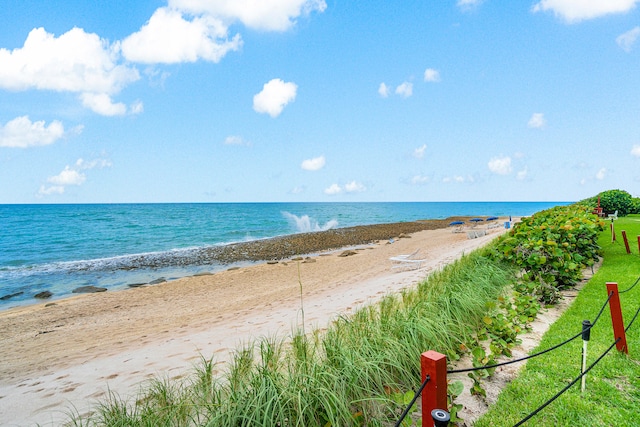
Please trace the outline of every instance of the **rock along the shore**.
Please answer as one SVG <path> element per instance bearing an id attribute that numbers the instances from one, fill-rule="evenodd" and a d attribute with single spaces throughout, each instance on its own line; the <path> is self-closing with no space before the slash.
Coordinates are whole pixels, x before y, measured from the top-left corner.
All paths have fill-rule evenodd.
<path id="1" fill-rule="evenodd" d="M 72 293 L 91 293 L 104 292 L 108 290 L 106 288 L 91 286 L 83 286 L 77 288 L 72 291 Z"/>

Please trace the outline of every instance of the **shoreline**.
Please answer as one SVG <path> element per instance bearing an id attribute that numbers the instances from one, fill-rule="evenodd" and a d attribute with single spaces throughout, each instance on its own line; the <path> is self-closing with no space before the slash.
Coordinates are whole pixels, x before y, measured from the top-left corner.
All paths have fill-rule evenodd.
<path id="1" fill-rule="evenodd" d="M 336 315 L 347 315 L 365 305 L 377 302 L 383 296 L 417 284 L 430 272 L 485 244 L 507 230 L 495 227 L 485 236 L 468 240 L 466 233 L 452 233 L 450 229 L 436 228 L 409 233 L 392 243 L 387 238 L 362 245 L 349 256 L 342 257 L 339 248 L 299 259 L 258 264 L 211 274 L 188 277 L 155 285 L 121 291 L 79 295 L 57 301 L 53 304 L 39 304 L 0 312 L 0 351 L 3 361 L 0 371 L 0 417 L 15 425 L 54 425 L 64 419 L 64 412 L 72 405 L 81 414 L 87 413 L 96 400 L 107 398 L 109 390 L 125 398 L 134 396 L 146 379 L 156 377 L 177 378 L 183 376 L 200 357 L 214 357 L 219 372 L 223 372 L 227 360 L 238 346 L 264 336 L 280 335 L 300 326 L 301 288 L 304 295 L 305 329 L 322 328 Z M 419 248 L 425 260 L 423 267 L 416 270 L 396 272 L 391 270 L 390 257 L 410 253 Z"/>
<path id="2" fill-rule="evenodd" d="M 151 279 L 142 280 L 133 274 L 126 283 L 114 286 L 88 282 L 62 293 L 51 292 L 51 296 L 40 298 L 34 296 L 49 289 L 40 289 L 36 292 L 31 292 L 30 298 L 11 301 L 11 297 L 24 297 L 25 291 L 0 295 L 0 299 L 5 299 L 0 306 L 0 312 L 43 303 L 56 303 L 61 300 L 75 296 L 77 288 L 86 287 L 85 292 L 97 292 L 103 290 L 117 292 L 133 287 L 156 284 L 194 275 L 220 272 L 233 265 L 239 265 L 243 267 L 264 261 L 284 260 L 291 257 L 308 255 L 331 250 L 368 244 L 375 241 L 386 240 L 418 231 L 446 228 L 451 221 L 471 218 L 458 216 L 447 218 L 354 226 L 314 232 L 297 233 L 267 238 L 192 249 L 177 257 L 170 251 L 160 257 L 154 254 L 127 255 L 131 263 L 106 269 L 105 272 L 142 272 Z M 172 268 L 188 270 L 184 274 L 168 271 Z"/>

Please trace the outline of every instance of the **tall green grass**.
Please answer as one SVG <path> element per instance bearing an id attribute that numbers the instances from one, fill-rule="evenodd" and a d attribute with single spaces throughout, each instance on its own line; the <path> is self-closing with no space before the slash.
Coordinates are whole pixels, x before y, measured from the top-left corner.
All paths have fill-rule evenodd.
<path id="1" fill-rule="evenodd" d="M 215 362 L 204 358 L 190 377 L 180 380 L 153 380 L 137 399 L 128 401 L 112 394 L 100 405 L 92 416 L 84 418 L 75 415 L 72 424 L 87 426 L 314 426 L 387 425 L 395 420 L 404 409 L 393 396 L 420 387 L 420 353 L 433 348 L 455 359 L 462 347 L 475 339 L 473 335 L 491 303 L 510 286 L 515 270 L 488 259 L 481 251 L 475 251 L 429 276 L 415 288 L 385 297 L 380 303 L 364 307 L 352 315 L 339 317 L 323 332 L 316 330 L 307 334 L 297 329 L 288 338 L 267 337 L 238 349 L 224 374 L 217 376 Z"/>

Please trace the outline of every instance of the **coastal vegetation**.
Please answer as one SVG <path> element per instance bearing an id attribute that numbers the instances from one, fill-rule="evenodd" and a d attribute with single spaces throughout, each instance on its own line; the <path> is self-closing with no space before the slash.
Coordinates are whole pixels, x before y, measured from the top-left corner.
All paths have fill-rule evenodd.
<path id="1" fill-rule="evenodd" d="M 419 354 L 429 349 L 444 353 L 452 363 L 469 354 L 475 366 L 487 366 L 500 357 L 509 357 L 518 340 L 518 334 L 527 329 L 542 307 L 557 302 L 562 290 L 575 286 L 581 280 L 581 271 L 593 265 L 601 254 L 606 259 L 597 277 L 624 282 L 634 273 L 631 268 L 623 274 L 608 259 L 620 246 L 608 245 L 604 221 L 591 213 L 591 200 L 575 204 L 540 212 L 516 225 L 508 235 L 431 274 L 414 288 L 384 298 L 380 303 L 362 308 L 352 315 L 340 317 L 326 328 L 310 331 L 294 330 L 289 337 L 266 337 L 237 349 L 226 369 L 221 370 L 214 360 L 203 356 L 192 375 L 181 380 L 153 379 L 134 401 L 112 394 L 89 415 L 70 414 L 70 424 L 81 426 L 227 426 L 233 425 L 288 426 L 387 426 L 396 421 L 420 384 Z M 556 355 L 556 363 L 565 370 L 547 370 L 546 361 L 527 364 L 526 374 L 514 386 L 498 404 L 478 425 L 511 425 L 536 406 L 535 400 L 554 393 L 563 379 L 571 377 L 565 355 Z M 637 350 L 626 359 L 618 355 L 606 361 L 612 368 L 591 374 L 590 381 L 603 383 L 608 397 L 619 401 L 630 397 L 631 402 L 621 406 L 637 416 L 639 367 Z M 573 393 L 576 403 L 535 420 L 537 425 L 577 425 L 574 421 L 590 416 L 592 404 Z M 580 295 L 585 301 L 572 307 L 574 317 L 593 318 L 602 298 L 587 285 Z M 491 369 L 483 369 L 471 374 L 473 382 L 471 393 L 482 398 L 485 394 L 483 380 L 492 374 Z M 575 324 L 558 326 L 539 346 L 547 348 Z M 459 384 L 450 384 L 452 420 L 457 420 Z M 600 385 L 586 396 L 602 407 Z M 420 415 L 415 411 L 402 425 L 412 425 Z M 622 387 L 617 386 L 615 378 L 623 378 Z M 622 421 L 603 424 L 625 425 Z M 602 343 L 610 339 L 603 332 Z"/>
<path id="2" fill-rule="evenodd" d="M 627 332 L 628 355 L 613 350 L 587 375 L 585 392 L 581 392 L 579 386 L 575 386 L 552 404 L 536 415 L 530 424 L 541 426 L 602 426 L 606 425 L 625 426 L 636 426 L 640 417 L 640 328 L 636 322 Z M 614 242 L 609 231 L 599 233 L 598 244 L 602 250 L 603 262 L 600 268 L 578 293 L 573 303 L 559 319 L 553 324 L 532 353 L 548 349 L 580 331 L 582 320 L 594 320 L 607 298 L 605 282 L 618 282 L 620 291 L 631 290 L 620 295 L 623 318 L 627 326 L 637 313 L 640 302 L 640 286 L 630 289 L 640 278 L 640 257 L 636 248 L 629 255 L 620 236 Z M 580 373 L 581 340 L 575 340 L 561 350 L 548 353 L 543 357 L 529 360 L 516 379 L 503 390 L 497 402 L 475 425 L 479 427 L 492 426 L 511 426 L 555 394 Z M 605 309 L 599 323 L 592 329 L 588 349 L 588 359 L 590 364 L 611 345 L 614 337 L 608 308 Z M 631 215 L 614 221 L 617 231 L 625 230 L 629 236 L 640 236 L 640 215 Z"/>

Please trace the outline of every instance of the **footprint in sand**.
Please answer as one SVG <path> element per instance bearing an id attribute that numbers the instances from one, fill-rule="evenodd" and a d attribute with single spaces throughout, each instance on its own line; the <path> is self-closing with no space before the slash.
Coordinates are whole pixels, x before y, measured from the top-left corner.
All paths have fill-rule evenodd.
<path id="1" fill-rule="evenodd" d="M 73 383 L 75 384 L 72 384 L 68 387 L 62 390 L 62 393 L 68 393 L 74 391 L 77 387 L 81 385 L 82 384 L 77 383 Z"/>

